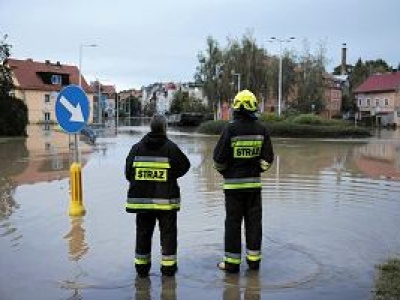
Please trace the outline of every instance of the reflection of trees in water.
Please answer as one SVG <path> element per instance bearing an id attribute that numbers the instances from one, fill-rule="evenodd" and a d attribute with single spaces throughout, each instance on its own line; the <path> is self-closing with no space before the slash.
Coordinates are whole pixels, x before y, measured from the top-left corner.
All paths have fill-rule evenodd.
<path id="1" fill-rule="evenodd" d="M 28 156 L 28 151 L 26 145 L 26 138 L 18 138 L 12 139 L 0 139 L 0 168 L 1 172 L 0 183 L 0 221 L 8 218 L 19 206 L 16 202 L 13 196 L 14 194 L 15 188 L 9 180 L 9 177 L 22 173 L 26 167 L 27 163 L 22 159 Z"/>

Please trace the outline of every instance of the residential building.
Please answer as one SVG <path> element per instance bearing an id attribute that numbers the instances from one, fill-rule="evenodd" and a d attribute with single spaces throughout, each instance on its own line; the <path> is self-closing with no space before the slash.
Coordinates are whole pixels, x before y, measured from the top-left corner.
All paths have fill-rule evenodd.
<path id="1" fill-rule="evenodd" d="M 155 83 L 148 86 L 142 88 L 142 108 L 151 103 L 155 102 L 156 107 L 156 111 L 163 114 L 169 112 L 175 93 L 179 91 L 186 93 L 188 93 L 189 97 L 192 97 L 201 101 L 203 105 L 207 105 L 207 100 L 203 92 L 202 86 L 192 82 L 181 83 L 177 83 L 170 82 L 166 83 Z"/>
<path id="2" fill-rule="evenodd" d="M 97 123 L 105 118 L 112 117 L 115 115 L 116 101 L 116 97 L 117 93 L 114 85 L 106 85 L 97 80 L 98 81 L 91 82 L 90 85 L 94 93 L 93 114 L 94 119 Z M 101 118 L 98 117 L 101 115 Z M 100 107 L 99 105 L 100 102 Z"/>
<path id="3" fill-rule="evenodd" d="M 348 76 L 335 76 L 328 73 L 324 73 L 325 86 L 324 95 L 325 105 L 324 109 L 320 113 L 321 116 L 327 119 L 330 119 L 335 116 L 339 116 L 341 112 L 342 98 L 342 87 L 345 81 L 344 77 Z"/>
<path id="4" fill-rule="evenodd" d="M 64 87 L 72 84 L 79 85 L 79 69 L 75 66 L 61 64 L 58 60 L 55 64 L 47 60 L 44 62 L 38 62 L 31 59 L 22 60 L 10 58 L 5 63 L 10 67 L 13 81 L 15 87 L 14 91 L 15 96 L 25 102 L 28 108 L 28 117 L 29 123 L 56 123 L 55 108 L 55 103 L 58 93 Z M 91 88 L 87 83 L 81 74 L 81 86 L 88 96 L 91 114 L 89 117 L 89 122 L 93 122 L 93 92 Z"/>
<path id="5" fill-rule="evenodd" d="M 130 115 L 132 102 L 129 100 L 133 97 L 137 98 L 141 104 L 142 102 L 142 90 L 136 89 L 127 89 L 129 90 L 124 90 L 119 92 L 118 95 L 118 110 L 119 112 L 123 112 L 127 115 L 129 116 Z M 141 112 L 140 113 L 136 111 L 136 114 L 140 114 Z M 134 109 L 133 106 L 132 109 Z"/>
<path id="6" fill-rule="evenodd" d="M 372 75 L 369 77 L 360 85 L 354 90 L 354 94 L 357 100 L 357 105 L 359 109 L 361 119 L 369 118 L 373 118 L 377 125 L 383 125 L 383 126 L 395 124 L 400 126 L 400 72 L 388 72 L 390 73 L 376 74 Z"/>

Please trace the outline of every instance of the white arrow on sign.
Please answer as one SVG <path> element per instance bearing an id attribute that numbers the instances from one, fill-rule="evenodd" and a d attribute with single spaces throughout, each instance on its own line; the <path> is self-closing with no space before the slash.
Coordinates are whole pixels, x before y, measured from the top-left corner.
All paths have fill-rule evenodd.
<path id="1" fill-rule="evenodd" d="M 81 107 L 79 102 L 76 106 L 75 106 L 70 103 L 64 96 L 61 96 L 60 102 L 71 114 L 70 121 L 79 122 L 84 122 L 84 118 L 83 116 Z"/>

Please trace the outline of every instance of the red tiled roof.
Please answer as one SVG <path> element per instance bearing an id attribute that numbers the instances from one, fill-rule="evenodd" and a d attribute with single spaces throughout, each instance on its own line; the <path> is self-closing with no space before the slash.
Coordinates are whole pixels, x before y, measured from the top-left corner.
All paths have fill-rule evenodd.
<path id="1" fill-rule="evenodd" d="M 102 92 L 106 94 L 115 94 L 116 92 L 115 86 L 113 85 L 105 85 L 101 84 Z"/>
<path id="2" fill-rule="evenodd" d="M 79 71 L 77 67 L 58 63 L 44 62 L 36 62 L 31 59 L 21 60 L 9 58 L 6 62 L 11 69 L 18 82 L 17 81 L 16 89 L 29 90 L 58 91 L 63 87 L 58 84 L 48 84 L 44 83 L 39 75 L 41 73 L 47 73 L 63 75 L 68 75 L 69 79 L 69 84 L 79 84 Z M 82 88 L 87 92 L 92 92 L 91 87 L 87 83 L 82 74 L 81 81 Z"/>
<path id="3" fill-rule="evenodd" d="M 167 89 L 165 90 L 176 90 L 176 85 L 172 82 L 168 83 L 167 83 L 165 88 Z"/>
<path id="4" fill-rule="evenodd" d="M 400 88 L 400 72 L 395 72 L 391 73 L 377 74 L 372 75 L 365 80 L 362 84 L 355 89 L 355 93 L 375 92 L 386 91 L 394 91 Z"/>

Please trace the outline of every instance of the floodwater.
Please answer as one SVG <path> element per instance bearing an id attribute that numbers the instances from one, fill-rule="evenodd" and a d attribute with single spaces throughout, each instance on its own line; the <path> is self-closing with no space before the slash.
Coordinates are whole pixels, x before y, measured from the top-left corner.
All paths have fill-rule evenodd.
<path id="1" fill-rule="evenodd" d="M 368 139 L 336 140 L 301 139 L 273 139 L 277 159 L 272 169 L 263 176 L 263 259 L 260 273 L 248 272 L 244 263 L 240 275 L 226 275 L 215 267 L 223 254 L 224 199 L 221 187 L 222 179 L 212 166 L 212 153 L 217 137 L 203 136 L 169 127 L 170 138 L 176 142 L 190 158 L 193 167 L 180 181 L 182 196 L 182 207 L 178 218 L 179 270 L 175 278 L 162 278 L 159 271 L 159 236 L 156 230 L 153 243 L 153 265 L 149 279 L 138 279 L 133 268 L 135 229 L 134 215 L 125 213 L 125 198 L 127 186 L 124 176 L 125 158 L 132 144 L 143 136 L 147 126 L 120 127 L 118 135 L 106 134 L 99 138 L 95 146 L 80 142 L 83 184 L 83 199 L 87 214 L 82 217 L 69 217 L 69 167 L 73 157 L 68 136 L 62 133 L 31 126 L 28 139 L 0 139 L 0 299 L 108 299 L 367 299 L 371 298 L 376 265 L 400 252 L 399 230 L 400 226 L 400 131 L 382 131 Z"/>

